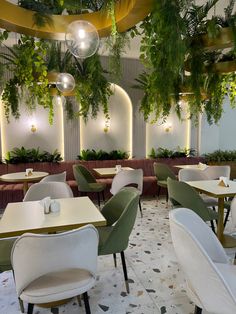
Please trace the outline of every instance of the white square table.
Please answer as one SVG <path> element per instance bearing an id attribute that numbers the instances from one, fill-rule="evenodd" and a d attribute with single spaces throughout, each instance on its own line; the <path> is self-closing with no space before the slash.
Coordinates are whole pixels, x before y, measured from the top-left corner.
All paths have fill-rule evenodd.
<path id="1" fill-rule="evenodd" d="M 236 238 L 233 237 L 229 235 L 226 235 L 223 233 L 224 229 L 224 199 L 227 197 L 234 197 L 236 194 L 236 182 L 232 181 L 228 181 L 229 183 L 229 187 L 227 187 L 219 186 L 219 180 L 202 180 L 200 181 L 189 181 L 185 182 L 187 183 L 198 191 L 213 197 L 218 198 L 218 214 L 217 235 L 218 239 L 219 239 L 224 247 L 236 247 Z"/>
<path id="2" fill-rule="evenodd" d="M 97 173 L 99 177 L 103 178 L 114 177 L 117 173 L 117 171 L 115 167 L 110 167 L 112 168 L 94 168 L 93 170 Z M 122 167 L 121 170 L 133 170 L 133 168 L 129 167 Z"/>
<path id="3" fill-rule="evenodd" d="M 4 238 L 8 237 L 17 236 L 27 232 L 40 233 L 53 233 L 59 231 L 64 231 L 78 228 L 87 224 L 92 224 L 95 226 L 106 226 L 106 220 L 97 208 L 88 197 L 77 197 L 75 198 L 66 198 L 57 200 L 60 204 L 60 212 L 54 213 L 44 214 L 44 210 L 39 201 L 10 203 L 8 204 L 0 221 L 0 238 Z"/>

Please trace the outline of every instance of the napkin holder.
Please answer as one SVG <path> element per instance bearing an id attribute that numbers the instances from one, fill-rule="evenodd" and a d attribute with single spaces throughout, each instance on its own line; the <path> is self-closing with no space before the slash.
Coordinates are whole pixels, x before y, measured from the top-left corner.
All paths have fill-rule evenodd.
<path id="1" fill-rule="evenodd" d="M 228 180 L 226 177 L 220 177 L 220 181 L 219 181 L 218 185 L 224 187 L 229 187 Z"/>
<path id="2" fill-rule="evenodd" d="M 50 210 L 51 199 L 50 197 L 46 197 L 40 201 L 40 203 L 44 209 L 44 214 L 49 214 Z"/>
<path id="3" fill-rule="evenodd" d="M 50 212 L 55 213 L 60 211 L 60 203 L 58 201 L 54 200 L 52 200 L 50 204 Z"/>

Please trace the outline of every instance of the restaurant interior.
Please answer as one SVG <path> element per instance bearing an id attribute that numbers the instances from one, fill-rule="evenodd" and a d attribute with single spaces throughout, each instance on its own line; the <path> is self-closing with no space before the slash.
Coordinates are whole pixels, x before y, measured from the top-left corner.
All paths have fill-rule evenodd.
<path id="1" fill-rule="evenodd" d="M 236 149 L 235 132 L 236 110 L 236 0 L 0 0 L 0 314 L 94 313 L 127 314 L 236 314 Z"/>

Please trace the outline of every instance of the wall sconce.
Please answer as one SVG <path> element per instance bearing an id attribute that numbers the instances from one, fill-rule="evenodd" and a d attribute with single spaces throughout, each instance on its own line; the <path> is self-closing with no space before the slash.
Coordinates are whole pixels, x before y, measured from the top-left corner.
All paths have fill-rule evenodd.
<path id="1" fill-rule="evenodd" d="M 33 123 L 31 126 L 31 132 L 34 133 L 35 133 L 37 129 L 35 125 Z"/>
<path id="2" fill-rule="evenodd" d="M 110 119 L 106 119 L 104 125 L 104 129 L 102 130 L 106 133 L 108 133 L 110 126 Z"/>
<path id="3" fill-rule="evenodd" d="M 167 124 L 168 123 L 164 124 L 164 129 L 166 133 L 167 131 L 167 133 L 171 131 L 172 127 L 172 124 L 169 123 Z"/>

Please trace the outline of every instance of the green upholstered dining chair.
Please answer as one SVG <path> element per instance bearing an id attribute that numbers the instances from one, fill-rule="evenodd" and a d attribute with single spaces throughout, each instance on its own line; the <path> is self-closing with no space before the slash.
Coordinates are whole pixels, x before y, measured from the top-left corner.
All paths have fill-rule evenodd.
<path id="1" fill-rule="evenodd" d="M 181 207 L 188 208 L 192 210 L 197 214 L 205 221 L 210 221 L 212 229 L 215 233 L 214 223 L 212 222 L 217 219 L 219 214 L 210 208 L 208 208 L 201 197 L 195 189 L 186 183 L 175 180 L 168 178 L 167 180 L 169 197 L 172 203 L 175 207 Z"/>
<path id="2" fill-rule="evenodd" d="M 158 198 L 159 198 L 161 187 L 168 189 L 167 188 L 167 178 L 169 177 L 174 180 L 176 180 L 176 177 L 174 173 L 170 168 L 170 167 L 165 164 L 161 163 L 154 162 L 153 166 L 154 168 L 154 172 L 157 179 L 158 192 L 157 193 Z M 166 200 L 168 203 L 168 191 L 167 189 Z"/>
<path id="3" fill-rule="evenodd" d="M 129 294 L 129 289 L 128 278 L 125 259 L 124 250 L 127 248 L 130 234 L 131 234 L 136 218 L 139 201 L 139 194 L 137 189 L 132 187 L 126 187 L 121 190 L 107 201 L 103 208 L 101 212 L 107 221 L 107 226 L 97 228 L 99 233 L 99 240 L 98 255 L 104 255 L 113 254 L 116 267 L 116 253 L 120 253 L 122 262 L 123 270 L 127 292 Z"/>
<path id="4" fill-rule="evenodd" d="M 12 270 L 11 259 L 11 251 L 16 238 L 12 238 L 10 239 L 6 239 L 0 240 L 0 273 L 5 271 Z M 21 312 L 24 313 L 24 308 L 23 301 L 19 299 L 19 303 Z"/>
<path id="5" fill-rule="evenodd" d="M 88 169 L 82 165 L 78 164 L 77 165 L 73 165 L 73 171 L 75 179 L 78 185 L 78 189 L 81 194 L 93 193 L 97 193 L 98 202 L 99 208 L 100 206 L 100 193 L 102 193 L 103 199 L 104 200 L 105 199 L 104 195 L 104 191 L 106 187 L 106 184 L 100 183 L 97 182 L 96 179 Z"/>

